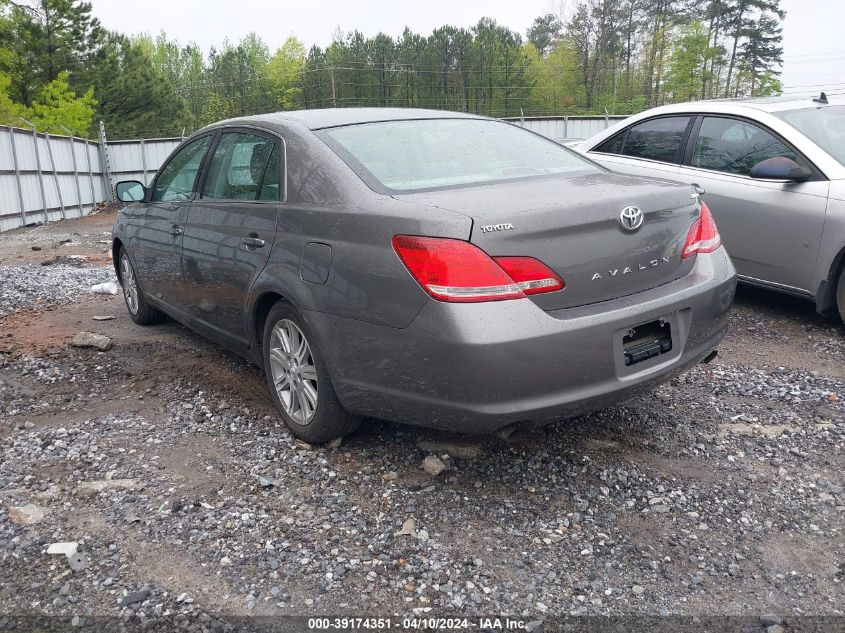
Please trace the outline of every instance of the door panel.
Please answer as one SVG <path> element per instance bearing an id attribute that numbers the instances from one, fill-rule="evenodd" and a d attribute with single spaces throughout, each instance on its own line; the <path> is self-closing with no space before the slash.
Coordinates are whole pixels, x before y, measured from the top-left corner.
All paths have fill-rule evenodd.
<path id="1" fill-rule="evenodd" d="M 183 243 L 183 264 L 186 286 L 185 298 L 189 313 L 203 324 L 217 331 L 239 345 L 248 343 L 248 334 L 244 326 L 244 311 L 249 290 L 254 280 L 266 263 L 274 239 L 278 205 L 270 203 L 247 202 L 198 201 L 191 206 Z"/>
<path id="2" fill-rule="evenodd" d="M 132 249 L 134 264 L 144 292 L 150 296 L 172 306 L 179 307 L 181 296 L 184 291 L 184 278 L 182 272 L 182 247 L 184 227 L 197 179 L 212 138 L 210 134 L 190 141 L 175 152 L 159 172 L 152 187 L 151 201 L 145 204 L 144 217 L 139 223 Z"/>
<path id="3" fill-rule="evenodd" d="M 270 138 L 250 133 L 234 131 L 224 133 L 210 156 L 208 170 L 198 198 L 191 206 L 186 225 L 183 246 L 183 268 L 186 285 L 185 296 L 189 312 L 199 325 L 204 326 L 236 348 L 247 349 L 249 341 L 244 315 L 248 294 L 254 280 L 265 265 L 275 237 L 276 219 L 280 206 L 280 153 L 278 145 Z"/>
<path id="4" fill-rule="evenodd" d="M 816 260 L 826 211 L 829 183 L 825 181 L 798 183 L 772 182 L 682 166 L 678 174 L 679 181 L 697 184 L 705 189 L 704 199 L 713 213 L 724 244 L 740 275 L 811 292 L 810 279 Z"/>
<path id="5" fill-rule="evenodd" d="M 181 259 L 183 236 L 179 231 L 183 231 L 188 210 L 188 205 L 184 203 L 164 202 L 153 202 L 148 204 L 144 216 L 137 229 L 132 254 L 137 275 L 145 294 L 171 305 L 178 305 L 180 296 L 184 289 Z"/>
<path id="6" fill-rule="evenodd" d="M 705 189 L 704 198 L 714 215 L 724 244 L 740 275 L 810 292 L 814 291 L 810 281 L 817 257 L 826 212 L 829 181 L 814 180 L 803 183 L 754 179 L 749 176 L 752 167 L 760 161 L 776 157 L 785 157 L 810 167 L 805 158 L 765 127 L 750 120 L 721 116 L 703 116 L 694 129 L 687 153 L 687 162 L 678 171 L 678 180 L 699 185 Z"/>
<path id="7" fill-rule="evenodd" d="M 613 171 L 625 174 L 637 176 L 669 179 L 674 180 L 677 174 L 679 166 L 676 164 L 671 164 L 633 158 L 618 155 L 604 154 L 590 152 L 588 156 Z"/>

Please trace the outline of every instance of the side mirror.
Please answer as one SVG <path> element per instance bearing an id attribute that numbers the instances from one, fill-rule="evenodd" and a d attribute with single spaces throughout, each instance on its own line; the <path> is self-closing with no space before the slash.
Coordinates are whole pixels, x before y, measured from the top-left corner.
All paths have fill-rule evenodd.
<path id="1" fill-rule="evenodd" d="M 785 180 L 799 182 L 803 182 L 809 180 L 813 173 L 807 168 L 786 157 L 774 157 L 760 162 L 753 166 L 750 171 L 750 177 L 758 179 Z"/>
<path id="2" fill-rule="evenodd" d="M 146 190 L 143 184 L 137 181 L 131 180 L 118 182 L 115 187 L 116 198 L 121 201 L 125 202 L 144 201 Z"/>

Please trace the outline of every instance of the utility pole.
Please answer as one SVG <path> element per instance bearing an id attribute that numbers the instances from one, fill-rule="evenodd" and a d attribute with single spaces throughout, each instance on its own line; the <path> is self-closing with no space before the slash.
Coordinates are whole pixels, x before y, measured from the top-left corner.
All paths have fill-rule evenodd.
<path id="1" fill-rule="evenodd" d="M 336 90 L 334 70 L 333 64 L 330 68 L 331 83 L 332 95 L 332 103 L 333 107 L 337 107 L 336 100 Z"/>

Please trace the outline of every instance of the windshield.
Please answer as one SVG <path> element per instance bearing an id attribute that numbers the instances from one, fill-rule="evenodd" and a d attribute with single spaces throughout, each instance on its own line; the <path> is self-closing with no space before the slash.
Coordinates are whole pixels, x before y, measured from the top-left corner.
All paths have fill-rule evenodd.
<path id="1" fill-rule="evenodd" d="M 593 164 L 548 139 L 503 122 L 472 119 L 432 119 L 428 120 L 405 120 L 362 124 L 324 129 L 321 134 L 366 181 L 368 174 L 387 189 L 404 191 L 480 183 L 547 175 L 598 170 Z"/>
<path id="2" fill-rule="evenodd" d="M 815 107 L 784 111 L 773 113 L 777 116 L 792 125 L 842 164 L 845 165 L 845 106 L 829 106 L 827 107 Z"/>

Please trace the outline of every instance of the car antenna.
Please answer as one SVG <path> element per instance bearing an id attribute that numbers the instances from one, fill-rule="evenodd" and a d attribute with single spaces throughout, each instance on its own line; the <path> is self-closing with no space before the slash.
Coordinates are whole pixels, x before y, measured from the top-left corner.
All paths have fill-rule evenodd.
<path id="1" fill-rule="evenodd" d="M 822 91 L 819 97 L 813 99 L 813 102 L 815 102 L 823 104 L 827 104 L 829 103 L 826 95 L 824 91 Z"/>

